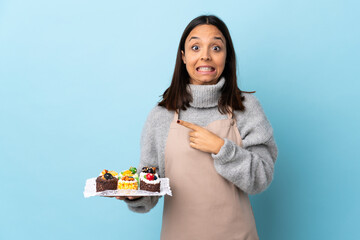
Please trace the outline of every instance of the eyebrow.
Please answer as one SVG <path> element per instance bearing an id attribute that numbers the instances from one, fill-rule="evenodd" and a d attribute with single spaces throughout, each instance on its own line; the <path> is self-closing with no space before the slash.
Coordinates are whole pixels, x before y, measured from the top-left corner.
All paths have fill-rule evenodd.
<path id="1" fill-rule="evenodd" d="M 214 39 L 219 40 L 220 40 L 224 43 L 223 39 L 220 37 L 214 37 Z M 190 38 L 189 41 L 193 39 L 201 39 L 198 37 L 194 36 Z"/>

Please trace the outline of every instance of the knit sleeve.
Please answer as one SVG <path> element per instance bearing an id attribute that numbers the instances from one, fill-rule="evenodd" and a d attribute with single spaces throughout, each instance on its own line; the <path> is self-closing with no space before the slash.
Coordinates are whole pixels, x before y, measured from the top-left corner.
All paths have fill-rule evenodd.
<path id="1" fill-rule="evenodd" d="M 265 115 L 263 110 L 258 100 L 254 96 L 250 95 L 246 97 L 245 112 L 237 116 L 237 124 L 242 140 L 242 147 L 228 139 L 224 139 L 224 144 L 217 154 L 212 154 L 214 161 L 215 168 L 218 173 L 248 194 L 256 194 L 265 190 L 270 184 L 273 178 L 274 166 L 277 156 L 278 150 L 273 135 L 273 130 Z"/>
<path id="2" fill-rule="evenodd" d="M 141 171 L 142 167 L 146 166 L 150 166 L 155 167 L 159 170 L 158 161 L 158 152 L 156 148 L 155 133 L 155 129 L 153 125 L 155 121 L 154 120 L 155 110 L 152 110 L 149 114 L 146 121 L 142 131 L 140 143 L 141 147 L 140 163 L 137 170 Z M 142 197 L 138 199 L 132 200 L 125 199 L 124 201 L 127 203 L 129 209 L 135 212 L 141 213 L 145 213 L 150 211 L 158 202 L 159 196 L 151 196 L 147 197 Z"/>

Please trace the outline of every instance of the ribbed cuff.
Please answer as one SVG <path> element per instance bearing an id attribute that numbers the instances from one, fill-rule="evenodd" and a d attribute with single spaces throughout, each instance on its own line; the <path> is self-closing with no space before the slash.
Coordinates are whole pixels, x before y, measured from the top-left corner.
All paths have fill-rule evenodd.
<path id="1" fill-rule="evenodd" d="M 220 164 L 223 164 L 231 160 L 235 153 L 235 148 L 234 143 L 226 138 L 224 138 L 224 144 L 221 148 L 220 151 L 216 154 L 211 154 L 211 155 L 215 161 L 216 161 Z"/>
<path id="2" fill-rule="evenodd" d="M 145 205 L 148 200 L 148 199 L 145 198 L 147 197 L 142 197 L 137 199 L 131 200 L 127 199 L 123 200 L 128 204 L 129 207 L 137 207 Z"/>
<path id="3" fill-rule="evenodd" d="M 139 213 L 144 213 L 148 212 L 157 204 L 159 197 L 157 196 L 150 196 L 146 197 L 142 197 L 138 199 L 132 200 L 124 199 L 126 200 L 124 200 L 130 210 Z"/>

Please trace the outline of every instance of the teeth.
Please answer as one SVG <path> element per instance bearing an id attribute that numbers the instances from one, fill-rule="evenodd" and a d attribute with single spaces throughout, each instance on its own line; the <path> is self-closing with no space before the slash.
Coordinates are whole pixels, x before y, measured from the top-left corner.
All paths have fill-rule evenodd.
<path id="1" fill-rule="evenodd" d="M 212 68 L 210 67 L 199 67 L 198 70 L 201 71 L 212 71 Z"/>

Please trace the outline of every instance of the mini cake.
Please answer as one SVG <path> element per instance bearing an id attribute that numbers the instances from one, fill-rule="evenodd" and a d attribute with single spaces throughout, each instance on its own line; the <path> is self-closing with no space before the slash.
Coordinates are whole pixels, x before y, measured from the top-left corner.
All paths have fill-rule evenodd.
<path id="1" fill-rule="evenodd" d="M 160 180 L 158 175 L 156 172 L 156 168 L 154 167 L 144 167 L 143 166 L 142 171 L 140 174 L 140 190 L 144 190 L 154 192 L 160 192 Z"/>
<path id="2" fill-rule="evenodd" d="M 96 180 L 96 192 L 98 192 L 108 190 L 115 190 L 117 189 L 118 181 L 118 174 L 114 171 L 103 170 L 100 175 Z"/>
<path id="3" fill-rule="evenodd" d="M 130 167 L 129 170 L 126 170 L 122 172 L 119 178 L 118 185 L 118 189 L 130 189 L 137 190 L 138 188 L 138 178 L 137 169 L 134 167 Z"/>

